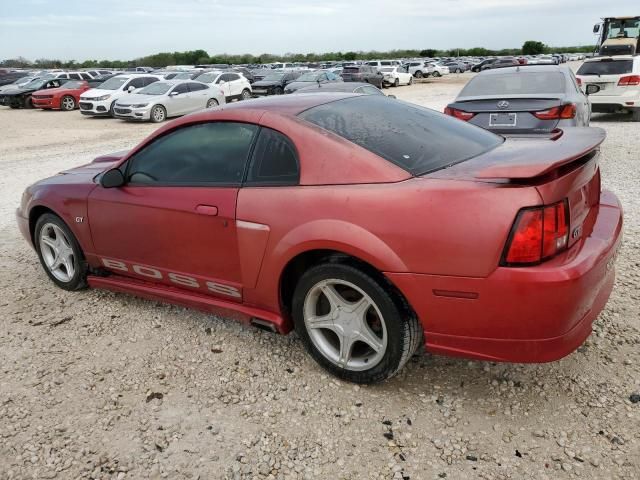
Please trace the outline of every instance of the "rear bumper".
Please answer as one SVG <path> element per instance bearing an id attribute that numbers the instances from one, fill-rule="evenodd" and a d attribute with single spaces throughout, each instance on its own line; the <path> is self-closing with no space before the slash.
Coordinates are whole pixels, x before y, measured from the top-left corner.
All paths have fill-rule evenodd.
<path id="1" fill-rule="evenodd" d="M 623 95 L 591 95 L 589 99 L 591 103 L 592 112 L 597 113 L 611 113 L 625 109 L 640 108 L 640 90 L 631 89 Z"/>
<path id="2" fill-rule="evenodd" d="M 615 256 L 622 237 L 622 211 L 616 196 L 609 192 L 603 192 L 591 235 L 579 241 L 564 254 L 548 262 L 534 267 L 516 268 L 499 267 L 487 278 L 450 277 L 418 274 L 388 273 L 388 278 L 402 291 L 420 319 L 423 326 L 426 349 L 435 353 L 487 360 L 532 363 L 552 361 L 564 357 L 579 347 L 590 334 L 592 324 L 605 305 L 613 288 Z"/>

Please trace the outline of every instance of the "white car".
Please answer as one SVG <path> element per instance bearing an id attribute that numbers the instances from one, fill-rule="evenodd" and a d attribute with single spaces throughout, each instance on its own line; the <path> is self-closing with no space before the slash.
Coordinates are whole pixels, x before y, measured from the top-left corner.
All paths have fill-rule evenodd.
<path id="1" fill-rule="evenodd" d="M 366 65 L 372 66 L 377 68 L 379 71 L 384 67 L 388 67 L 399 66 L 400 62 L 396 60 L 377 60 L 373 61 L 370 61 L 366 62 Z"/>
<path id="2" fill-rule="evenodd" d="M 413 75 L 409 73 L 407 67 L 395 66 L 391 66 L 387 67 L 382 67 L 378 70 L 383 74 L 383 85 L 390 85 L 396 87 L 400 85 L 411 85 L 413 82 Z"/>
<path id="3" fill-rule="evenodd" d="M 421 78 L 430 76 L 433 73 L 434 69 L 428 62 L 418 61 L 412 61 L 407 64 L 409 73 L 410 73 L 416 78 Z"/>
<path id="4" fill-rule="evenodd" d="M 230 102 L 233 100 L 246 100 L 252 98 L 252 89 L 248 80 L 242 74 L 235 72 L 213 71 L 203 73 L 193 80 L 219 87 L 224 93 L 226 102 Z"/>
<path id="5" fill-rule="evenodd" d="M 210 86 L 201 82 L 180 80 L 166 80 L 153 83 L 117 101 L 114 110 L 115 117 L 127 120 L 148 121 L 159 123 L 170 117 L 180 116 L 207 108 L 212 108 L 225 103 L 225 97 L 222 91 L 216 86 Z"/>
<path id="6" fill-rule="evenodd" d="M 433 69 L 432 75 L 435 77 L 441 77 L 441 76 L 450 74 L 450 70 L 449 67 L 436 63 L 429 63 L 429 66 L 434 68 Z"/>
<path id="7" fill-rule="evenodd" d="M 116 101 L 136 90 L 163 79 L 159 75 L 139 74 L 135 74 L 124 74 L 115 76 L 100 84 L 99 88 L 90 89 L 81 94 L 79 103 L 80 111 L 83 115 L 94 116 L 114 116 L 113 108 L 115 107 Z"/>
<path id="8" fill-rule="evenodd" d="M 593 113 L 607 113 L 628 112 L 632 114 L 633 121 L 640 122 L 640 56 L 621 55 L 610 57 L 596 57 L 585 60 L 576 73 L 577 82 L 584 91 L 588 85 L 597 85 L 600 90 L 589 95 Z"/>

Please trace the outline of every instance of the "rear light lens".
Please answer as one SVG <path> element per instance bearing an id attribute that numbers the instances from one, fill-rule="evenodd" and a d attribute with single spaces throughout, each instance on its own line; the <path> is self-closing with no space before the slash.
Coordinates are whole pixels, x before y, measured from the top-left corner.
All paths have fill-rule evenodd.
<path id="1" fill-rule="evenodd" d="M 618 83 L 618 86 L 635 86 L 640 85 L 640 75 L 629 75 L 631 76 L 627 76 L 621 77 Z"/>
<path id="2" fill-rule="evenodd" d="M 518 214 L 503 256 L 503 265 L 510 266 L 535 264 L 553 257 L 567 248 L 569 227 L 568 208 L 567 199 L 560 202 L 547 206 L 522 209 Z"/>
<path id="3" fill-rule="evenodd" d="M 550 109 L 533 113 L 534 116 L 539 119 L 548 120 L 571 119 L 575 117 L 576 113 L 576 105 L 570 103 L 558 107 L 554 107 Z"/>
<path id="4" fill-rule="evenodd" d="M 472 119 L 475 115 L 475 113 L 472 113 L 457 109 L 449 107 L 446 107 L 444 111 L 445 114 L 456 118 L 464 121 L 468 121 Z"/>
<path id="5" fill-rule="evenodd" d="M 582 86 L 582 80 L 580 78 L 576 77 L 576 81 L 578 86 Z"/>

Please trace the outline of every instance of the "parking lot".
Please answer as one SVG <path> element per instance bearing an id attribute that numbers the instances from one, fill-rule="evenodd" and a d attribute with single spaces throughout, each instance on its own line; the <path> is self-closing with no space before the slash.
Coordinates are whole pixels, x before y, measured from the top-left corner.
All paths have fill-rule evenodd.
<path id="1" fill-rule="evenodd" d="M 150 124 L 129 124 L 115 119 L 85 118 L 78 112 L 0 109 L 2 140 L 0 144 L 0 244 L 2 297 L 0 308 L 0 480 L 19 478 L 183 478 L 470 479 L 638 478 L 640 474 L 640 403 L 630 401 L 640 390 L 640 178 L 638 125 L 624 115 L 596 115 L 591 123 L 608 131 L 601 158 L 603 188 L 614 190 L 625 208 L 625 238 L 617 260 L 617 281 L 611 298 L 594 327 L 594 333 L 580 349 L 559 362 L 537 365 L 498 364 L 417 354 L 396 378 L 376 386 L 359 387 L 332 379 L 306 354 L 295 335 L 279 336 L 190 310 L 97 290 L 68 293 L 49 282 L 35 255 L 20 236 L 12 215 L 26 186 L 40 178 L 86 162 L 101 154 L 130 148 L 157 127 Z M 384 91 L 399 98 L 442 111 L 472 74 L 460 74 Z"/>

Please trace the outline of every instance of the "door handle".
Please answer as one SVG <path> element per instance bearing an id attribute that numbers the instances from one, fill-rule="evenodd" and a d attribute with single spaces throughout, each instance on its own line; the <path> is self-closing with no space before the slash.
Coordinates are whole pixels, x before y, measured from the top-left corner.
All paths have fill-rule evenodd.
<path id="1" fill-rule="evenodd" d="M 218 214 L 218 209 L 216 206 L 204 205 L 203 206 L 202 204 L 197 206 L 195 210 L 199 214 L 213 216 L 217 216 Z"/>

